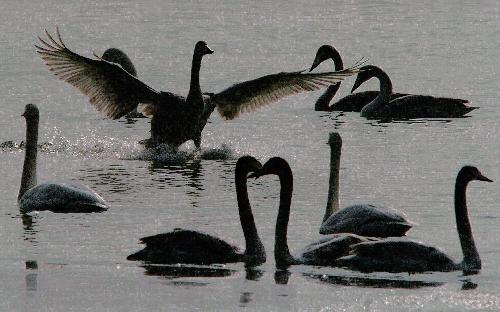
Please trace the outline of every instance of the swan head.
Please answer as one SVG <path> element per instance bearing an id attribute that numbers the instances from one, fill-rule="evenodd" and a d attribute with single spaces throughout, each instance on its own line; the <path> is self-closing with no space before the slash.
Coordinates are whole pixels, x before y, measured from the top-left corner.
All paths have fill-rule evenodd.
<path id="1" fill-rule="evenodd" d="M 204 41 L 198 41 L 195 46 L 195 54 L 201 55 L 212 54 L 214 51 L 208 47 L 207 43 Z"/>
<path id="2" fill-rule="evenodd" d="M 341 57 L 339 53 L 333 46 L 329 45 L 322 45 L 318 50 L 312 65 L 309 71 L 311 71 L 321 64 L 324 61 L 328 59 L 332 59 L 335 65 L 335 70 L 342 70 L 343 68 L 343 62 Z"/>
<path id="3" fill-rule="evenodd" d="M 376 76 L 377 72 L 381 71 L 380 70 L 379 68 L 373 65 L 368 65 L 364 66 L 359 69 L 360 71 L 357 75 L 356 81 L 355 82 L 352 88 L 351 93 L 352 93 L 365 82 L 372 78 Z"/>
<path id="4" fill-rule="evenodd" d="M 34 118 L 38 119 L 39 117 L 39 111 L 36 105 L 32 104 L 28 104 L 25 106 L 25 110 L 24 112 L 21 116 L 25 117 L 27 120 L 36 119 Z"/>
<path id="5" fill-rule="evenodd" d="M 462 180 L 467 182 L 475 180 L 490 182 L 494 182 L 493 181 L 482 174 L 476 167 L 472 166 L 464 166 L 459 172 L 457 178 L 458 179 Z"/>
<path id="6" fill-rule="evenodd" d="M 263 165 L 261 169 L 249 175 L 249 178 L 256 178 L 256 179 L 262 176 L 272 174 L 278 175 L 283 172 L 290 172 L 291 174 L 291 169 L 287 161 L 280 157 L 274 157 L 272 158 L 271 158 Z"/>
<path id="7" fill-rule="evenodd" d="M 124 52 L 119 49 L 115 48 L 108 48 L 103 54 L 101 58 L 102 59 L 107 61 L 110 62 L 119 64 L 122 68 L 130 74 L 136 77 L 137 77 L 137 73 L 135 68 L 130 59 Z"/>
<path id="8" fill-rule="evenodd" d="M 245 172 L 245 176 L 250 172 L 255 172 L 259 171 L 262 167 L 262 164 L 255 158 L 251 156 L 243 156 L 238 159 L 236 166 L 236 171 L 242 170 Z"/>

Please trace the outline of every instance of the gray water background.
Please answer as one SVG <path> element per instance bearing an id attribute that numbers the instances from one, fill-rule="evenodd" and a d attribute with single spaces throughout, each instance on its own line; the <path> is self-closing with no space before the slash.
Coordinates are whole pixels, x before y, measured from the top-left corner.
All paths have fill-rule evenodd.
<path id="1" fill-rule="evenodd" d="M 263 161 L 278 155 L 290 161 L 296 179 L 289 229 L 289 245 L 293 252 L 319 237 L 317 233 L 326 202 L 329 158 L 328 132 L 339 131 L 344 141 L 341 169 L 341 206 L 361 201 L 401 209 L 417 224 L 407 236 L 439 247 L 458 260 L 462 258 L 454 222 L 452 193 L 456 174 L 462 165 L 475 164 L 484 174 L 497 182 L 500 178 L 499 159 L 500 97 L 498 53 L 500 46 L 500 4 L 495 1 L 324 1 L 320 0 L 244 3 L 225 1 L 144 2 L 122 1 L 2 1 L 0 5 L 1 104 L 0 141 L 23 141 L 26 128 L 21 114 L 26 103 L 36 103 L 41 110 L 40 140 L 45 146 L 39 153 L 39 181 L 66 180 L 88 184 L 102 194 L 113 207 L 103 214 L 56 214 L 45 212 L 21 219 L 16 202 L 24 153 L 17 148 L 0 150 L 0 278 L 0 311 L 219 311 L 224 310 L 267 311 L 417 311 L 500 310 L 499 184 L 474 182 L 469 187 L 468 198 L 475 239 L 483 261 L 483 269 L 479 275 L 463 276 L 461 272 L 413 275 L 399 274 L 359 274 L 336 268 L 292 267 L 287 273 L 274 270 L 273 239 L 279 188 L 276 178 L 268 177 L 249 183 L 251 199 L 258 228 L 269 256 L 266 264 L 248 271 L 240 263 L 197 272 L 205 276 L 173 276 L 172 270 L 159 276 L 124 258 L 140 248 L 138 238 L 182 227 L 210 232 L 243 246 L 244 242 L 237 215 L 233 165 L 239 156 L 250 154 Z M 116 46 L 130 55 L 141 79 L 156 89 L 187 94 L 194 42 L 204 39 L 216 53 L 204 58 L 200 75 L 203 91 L 219 91 L 234 83 L 271 73 L 309 68 L 317 48 L 324 43 L 336 45 L 348 66 L 363 56 L 389 73 L 396 91 L 466 98 L 479 108 L 468 118 L 453 120 L 428 120 L 383 124 L 362 119 L 355 113 L 338 114 L 312 111 L 318 92 L 295 96 L 229 122 L 214 113 L 205 130 L 202 145 L 204 151 L 218 150 L 224 157 L 191 159 L 192 143 L 182 148 L 186 154 L 147 153 L 136 142 L 149 136 L 149 122 L 143 118 L 134 123 L 104 119 L 78 90 L 52 76 L 35 53 L 36 36 L 55 29 L 58 24 L 65 42 L 73 51 L 88 56 Z M 347 95 L 354 81 L 347 80 L 338 95 Z M 375 89 L 379 85 L 372 80 L 363 89 Z M 332 69 L 326 62 L 320 69 Z"/>

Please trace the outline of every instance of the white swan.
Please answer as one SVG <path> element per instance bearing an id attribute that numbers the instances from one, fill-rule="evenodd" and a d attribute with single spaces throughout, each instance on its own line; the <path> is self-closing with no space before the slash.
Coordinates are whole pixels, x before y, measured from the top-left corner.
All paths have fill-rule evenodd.
<path id="1" fill-rule="evenodd" d="M 403 213 L 393 209 L 381 208 L 368 204 L 357 204 L 349 206 L 339 210 L 339 172 L 342 142 L 341 136 L 335 132 L 330 133 L 328 144 L 329 144 L 331 149 L 330 174 L 328 197 L 326 209 L 322 224 L 319 229 L 320 234 L 347 233 L 353 233 L 358 235 L 378 237 L 403 236 L 413 225 Z"/>
<path id="2" fill-rule="evenodd" d="M 86 186 L 72 183 L 44 183 L 37 185 L 37 147 L 38 135 L 39 111 L 36 105 L 32 104 L 27 104 L 23 115 L 26 120 L 26 139 L 25 156 L 22 175 L 21 184 L 18 196 L 18 203 L 21 213 L 27 213 L 34 211 L 39 211 L 46 210 L 63 213 L 76 212 L 97 212 L 106 210 L 108 205 L 101 196 Z"/>
<path id="3" fill-rule="evenodd" d="M 418 242 L 396 239 L 374 242 L 361 243 L 353 246 L 350 255 L 338 259 L 338 265 L 344 267 L 365 272 L 381 271 L 386 272 L 407 272 L 412 273 L 430 271 L 447 271 L 462 270 L 467 274 L 477 273 L 481 268 L 481 260 L 474 242 L 466 204 L 466 189 L 469 182 L 475 180 L 491 182 L 493 181 L 486 177 L 475 167 L 465 166 L 458 173 L 455 186 L 455 211 L 457 230 L 464 258 L 461 262 L 456 263 L 448 256 L 438 249 Z"/>

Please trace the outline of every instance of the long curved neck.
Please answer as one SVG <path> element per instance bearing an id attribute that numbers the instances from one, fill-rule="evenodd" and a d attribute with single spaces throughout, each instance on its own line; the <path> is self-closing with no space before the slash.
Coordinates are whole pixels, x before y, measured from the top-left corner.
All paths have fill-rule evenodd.
<path id="1" fill-rule="evenodd" d="M 329 185 L 327 201 L 326 209 L 323 221 L 324 222 L 328 219 L 330 215 L 339 210 L 339 171 L 340 165 L 341 147 L 336 144 L 331 144 L 330 147 L 331 151 L 330 156 L 330 170 Z"/>
<path id="2" fill-rule="evenodd" d="M 362 108 L 361 112 L 361 116 L 364 117 L 376 116 L 380 114 L 385 106 L 389 103 L 391 97 L 392 91 L 392 83 L 389 77 L 386 73 L 379 69 L 374 76 L 379 79 L 380 87 L 380 91 L 377 97 L 371 102 Z"/>
<path id="3" fill-rule="evenodd" d="M 329 104 L 337 92 L 340 87 L 340 82 L 334 85 L 330 85 L 326 90 L 318 99 L 315 104 L 315 111 L 329 111 L 330 109 Z"/>
<path id="4" fill-rule="evenodd" d="M 329 111 L 330 109 L 329 104 L 337 92 L 340 87 L 341 83 L 340 82 L 334 85 L 330 85 L 322 95 L 318 99 L 315 104 L 315 111 Z M 343 70 L 343 62 L 338 51 L 334 50 L 332 54 L 331 58 L 334 63 L 335 67 L 335 71 Z"/>
<path id="5" fill-rule="evenodd" d="M 468 216 L 468 212 L 466 202 L 466 190 L 468 182 L 459 175 L 456 180 L 455 193 L 455 209 L 457 230 L 464 258 L 462 264 L 464 270 L 477 270 L 481 269 L 481 260 L 474 241 L 472 233 L 471 226 Z"/>
<path id="6" fill-rule="evenodd" d="M 18 196 L 18 200 L 20 200 L 26 191 L 37 185 L 37 152 L 38 130 L 39 119 L 38 118 L 26 118 L 26 135 L 25 156 L 21 181 L 21 184 Z"/>
<path id="7" fill-rule="evenodd" d="M 289 167 L 287 168 L 281 168 L 278 174 L 280 181 L 281 188 L 280 189 L 280 197 L 279 210 L 276 224 L 275 235 L 275 250 L 274 248 L 275 261 L 278 268 L 284 268 L 296 262 L 296 261 L 290 253 L 287 241 L 287 231 L 290 212 L 291 201 L 293 190 L 293 175 Z"/>
<path id="8" fill-rule="evenodd" d="M 237 197 L 238 206 L 240 221 L 243 231 L 246 245 L 245 252 L 246 255 L 256 256 L 265 258 L 265 252 L 264 247 L 259 237 L 252 212 L 247 190 L 247 177 L 248 171 L 241 168 L 236 168 L 235 178 Z"/>

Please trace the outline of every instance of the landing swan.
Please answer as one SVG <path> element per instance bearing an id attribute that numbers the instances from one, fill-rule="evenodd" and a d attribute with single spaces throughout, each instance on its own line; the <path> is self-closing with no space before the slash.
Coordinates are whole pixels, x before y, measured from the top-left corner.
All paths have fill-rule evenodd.
<path id="1" fill-rule="evenodd" d="M 235 179 L 239 216 L 245 239 L 246 244 L 246 248 L 245 252 L 241 252 L 238 248 L 216 237 L 201 232 L 181 229 L 176 229 L 171 232 L 156 235 L 142 238 L 140 242 L 146 244 L 145 248 L 127 257 L 128 260 L 140 260 L 154 263 L 169 264 L 179 263 L 196 264 L 228 263 L 237 262 L 244 262 L 248 265 L 259 265 L 265 262 L 266 258 L 264 247 L 258 235 L 250 205 L 247 190 L 247 178 L 248 174 L 261 168 L 261 164 L 254 158 L 250 156 L 244 156 L 237 160 L 235 172 Z"/>
<path id="2" fill-rule="evenodd" d="M 379 208 L 369 204 L 357 204 L 349 206 L 339 210 L 339 173 L 342 142 L 341 136 L 335 132 L 330 133 L 328 144 L 331 150 L 329 190 L 326 210 L 320 230 L 320 234 L 347 233 L 353 233 L 357 235 L 379 237 L 402 236 L 412 227 L 412 224 L 403 213 L 393 209 Z"/>
<path id="3" fill-rule="evenodd" d="M 329 86 L 323 94 L 318 99 L 315 104 L 315 111 L 333 111 L 356 112 L 360 112 L 362 108 L 376 98 L 379 92 L 380 91 L 366 91 L 354 93 L 346 96 L 336 102 L 330 106 L 329 103 L 330 103 L 340 87 L 341 83 Z M 338 51 L 332 45 L 323 45 L 318 50 L 312 65 L 309 71 L 311 71 L 324 61 L 330 59 L 333 61 L 336 71 L 343 70 L 343 61 Z M 409 94 L 395 93 L 391 93 L 391 100 L 399 97 L 408 95 Z"/>
<path id="4" fill-rule="evenodd" d="M 265 76 L 236 84 L 218 93 L 212 95 L 207 104 L 204 101 L 199 82 L 199 75 L 202 57 L 213 52 L 204 41 L 199 41 L 195 46 L 192 64 L 190 89 L 186 98 L 167 92 L 158 92 L 128 73 L 119 65 L 100 59 L 90 59 L 77 54 L 68 49 L 61 39 L 58 29 L 56 39 L 46 31 L 47 39 L 39 38 L 41 45 L 36 47 L 39 55 L 54 74 L 77 88 L 88 97 L 97 110 L 112 119 L 117 119 L 131 111 L 140 102 L 139 109 L 145 116 L 152 116 L 151 127 L 151 137 L 147 145 L 154 146 L 164 143 L 176 148 L 188 140 L 193 140 L 198 149 L 201 143 L 201 133 L 211 112 L 217 107 L 219 114 L 226 119 L 233 119 L 243 112 L 252 111 L 259 107 L 276 101 L 284 97 L 306 91 L 313 91 L 336 83 L 357 72 L 356 66 L 339 72 L 318 73 L 284 72 Z"/>
<path id="5" fill-rule="evenodd" d="M 468 100 L 437 97 L 422 95 L 409 95 L 392 100 L 390 100 L 392 92 L 392 83 L 389 77 L 383 70 L 376 66 L 372 65 L 368 65 L 361 68 L 351 92 L 353 92 L 364 82 L 375 76 L 380 82 L 380 94 L 371 102 L 362 108 L 361 112 L 361 116 L 370 119 L 402 119 L 425 118 L 458 118 L 477 108 L 468 105 Z"/>
<path id="6" fill-rule="evenodd" d="M 37 150 L 39 115 L 39 111 L 36 105 L 32 104 L 27 104 L 23 115 L 26 120 L 26 137 L 25 156 L 20 188 L 18 196 L 18 204 L 21 212 L 26 213 L 45 210 L 62 213 L 80 212 L 84 213 L 89 212 L 100 212 L 108 209 L 108 205 L 101 196 L 86 186 L 72 183 L 44 183 L 37 185 Z"/>
<path id="7" fill-rule="evenodd" d="M 279 209 L 276 223 L 275 234 L 275 244 L 274 255 L 277 268 L 282 269 L 286 268 L 292 265 L 304 264 L 308 265 L 331 266 L 336 265 L 336 259 L 347 254 L 350 246 L 354 244 L 376 240 L 375 238 L 369 238 L 347 233 L 341 234 L 334 234 L 323 237 L 318 241 L 306 246 L 296 258 L 290 254 L 287 242 L 287 230 L 290 212 L 291 201 L 293 190 L 293 175 L 290 167 L 286 161 L 279 157 L 273 157 L 266 162 L 260 170 L 249 176 L 257 178 L 264 175 L 273 174 L 278 175 L 281 184 Z"/>
<path id="8" fill-rule="evenodd" d="M 362 243 L 352 246 L 351 254 L 338 260 L 338 265 L 347 268 L 367 272 L 377 271 L 390 272 L 405 272 L 446 271 L 462 270 L 468 273 L 477 273 L 481 268 L 481 261 L 474 242 L 466 204 L 466 189 L 469 182 L 475 180 L 492 182 L 475 167 L 465 166 L 458 173 L 455 186 L 455 210 L 457 230 L 464 258 L 462 262 L 456 263 L 448 256 L 437 248 L 417 242 L 402 240 L 389 240 L 374 242 Z"/>

